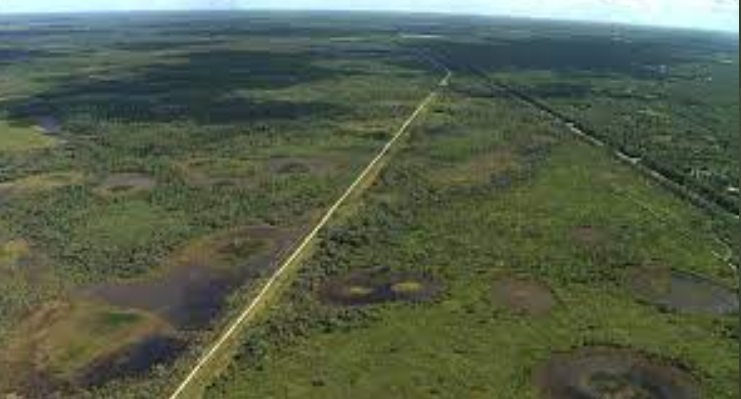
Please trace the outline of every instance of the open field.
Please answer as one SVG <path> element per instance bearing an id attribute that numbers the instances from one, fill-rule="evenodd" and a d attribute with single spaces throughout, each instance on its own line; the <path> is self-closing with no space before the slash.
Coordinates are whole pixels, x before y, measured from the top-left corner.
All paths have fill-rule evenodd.
<path id="1" fill-rule="evenodd" d="M 25 152 L 47 148 L 52 146 L 56 143 L 53 138 L 46 136 L 30 127 L 16 127 L 5 122 L 0 125 L 0 153 L 5 154 L 17 152 Z"/>
<path id="2" fill-rule="evenodd" d="M 0 396 L 14 392 L 25 398 L 168 398 L 204 353 L 273 277 L 285 260 L 407 120 L 409 129 L 347 199 L 224 349 L 204 373 L 195 397 L 227 399 L 464 398 L 560 399 L 621 397 L 661 399 L 738 398 L 738 178 L 738 39 L 710 33 L 480 18 L 407 15 L 256 12 L 252 13 L 136 14 L 134 19 L 101 14 L 0 18 L 0 381 Z M 574 134 L 575 126 L 593 137 L 592 141 Z M 448 67 L 455 75 L 439 86 Z M 672 184 L 651 177 L 655 171 Z"/>

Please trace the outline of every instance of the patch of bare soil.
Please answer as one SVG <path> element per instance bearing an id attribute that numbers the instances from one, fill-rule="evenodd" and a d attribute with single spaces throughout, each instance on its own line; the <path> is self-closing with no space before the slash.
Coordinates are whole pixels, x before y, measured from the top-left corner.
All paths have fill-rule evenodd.
<path id="1" fill-rule="evenodd" d="M 667 310 L 690 313 L 713 314 L 727 314 L 737 312 L 739 307 L 738 295 L 736 291 L 719 283 L 698 275 L 678 271 L 665 267 L 639 267 L 628 271 L 627 282 L 628 287 L 637 298 Z"/>
<path id="2" fill-rule="evenodd" d="M 431 300 L 437 297 L 442 291 L 441 283 L 428 274 L 408 272 L 404 273 L 392 272 L 386 268 L 377 268 L 355 272 L 349 275 L 332 279 L 323 284 L 319 290 L 319 296 L 323 302 L 335 305 L 346 306 L 360 306 L 391 302 L 422 302 Z"/>
<path id="3" fill-rule="evenodd" d="M 493 289 L 493 295 L 495 303 L 506 308 L 514 313 L 535 316 L 547 314 L 557 303 L 555 296 L 549 287 L 543 283 L 534 280 L 526 279 L 520 279 L 512 277 L 505 277 L 494 282 Z"/>
<path id="4" fill-rule="evenodd" d="M 248 226 L 219 232 L 191 242 L 174 257 L 174 263 L 178 265 L 206 265 L 210 267 L 229 268 L 238 267 L 243 264 L 245 260 L 258 256 L 271 254 L 275 250 L 283 250 L 293 242 L 294 236 L 288 231 L 268 226 Z"/>
<path id="5" fill-rule="evenodd" d="M 69 391 L 72 387 L 68 382 L 58 378 L 47 371 L 39 369 L 37 363 L 39 359 L 36 353 L 38 344 L 34 344 L 27 348 L 18 348 L 13 344 L 0 349 L 0 397 L 14 397 L 26 399 L 37 399 L 58 398 L 64 392 Z M 26 322 L 33 327 L 28 330 L 27 334 L 31 335 L 42 330 L 45 325 L 52 324 L 62 316 L 64 311 L 64 304 L 58 303 L 54 303 L 43 306 L 32 314 Z M 30 342 L 35 337 L 29 337 Z"/>
<path id="6" fill-rule="evenodd" d="M 0 278 L 11 276 L 22 279 L 24 283 L 38 286 L 47 284 L 55 277 L 48 273 L 51 261 L 45 254 L 39 252 L 38 248 L 34 248 L 31 243 L 24 239 L 16 239 L 5 241 L 0 233 Z"/>
<path id="7" fill-rule="evenodd" d="M 73 397 L 73 393 L 78 387 L 77 382 L 69 374 L 77 372 L 79 367 L 106 355 L 108 348 L 112 349 L 130 342 L 137 342 L 156 331 L 170 330 L 167 326 L 151 319 L 142 318 L 137 314 L 117 311 L 95 303 L 73 303 L 57 301 L 43 304 L 33 311 L 12 334 L 8 343 L 0 352 L 0 395 L 12 392 L 24 398 L 42 398 Z M 149 350 L 147 356 L 157 357 L 155 350 Z"/>
<path id="8" fill-rule="evenodd" d="M 534 379 L 544 399 L 699 399 L 699 391 L 693 377 L 686 372 L 665 362 L 655 360 L 632 350 L 605 348 L 586 348 L 569 353 L 557 354 L 536 371 Z"/>
<path id="9" fill-rule="evenodd" d="M 606 243 L 608 239 L 606 232 L 602 229 L 598 227 L 588 225 L 584 225 L 574 228 L 572 231 L 572 237 L 580 244 L 591 247 L 594 246 L 598 246 Z"/>
<path id="10" fill-rule="evenodd" d="M 257 170 L 254 164 L 254 162 L 240 159 L 222 158 L 193 158 L 181 162 L 176 165 L 180 175 L 187 182 L 192 185 L 197 186 L 234 187 L 239 186 L 244 187 L 255 183 Z"/>
<path id="11" fill-rule="evenodd" d="M 129 195 L 148 191 L 152 189 L 156 186 L 156 182 L 152 177 L 138 173 L 122 173 L 109 176 L 99 185 L 96 191 L 100 194 L 105 195 Z"/>
<path id="12" fill-rule="evenodd" d="M 0 205 L 7 203 L 10 199 L 12 195 L 12 187 L 10 184 L 4 183 L 6 184 L 0 183 Z"/>
<path id="13" fill-rule="evenodd" d="M 7 399 L 60 399 L 66 397 L 73 392 L 74 388 L 69 382 L 58 379 L 46 372 L 34 370 L 32 365 L 16 363 L 0 367 L 0 372 L 5 380 L 0 387 L 0 397 Z"/>
<path id="14" fill-rule="evenodd" d="M 23 239 L 4 240 L 1 234 L 0 236 L 0 270 L 6 269 L 15 270 L 26 268 L 31 263 L 32 257 L 31 247 L 29 242 Z"/>
<path id="15" fill-rule="evenodd" d="M 323 175 L 327 175 L 332 173 L 335 167 L 330 160 L 316 158 L 296 157 L 276 157 L 267 161 L 267 168 L 271 173 L 281 175 L 310 174 Z"/>
<path id="16" fill-rule="evenodd" d="M 439 172 L 436 180 L 444 184 L 444 186 L 464 187 L 475 186 L 485 184 L 492 184 L 498 188 L 503 189 L 508 187 L 517 180 L 523 168 L 522 161 L 511 149 L 499 149 L 497 150 L 475 156 L 470 160 L 447 167 Z"/>

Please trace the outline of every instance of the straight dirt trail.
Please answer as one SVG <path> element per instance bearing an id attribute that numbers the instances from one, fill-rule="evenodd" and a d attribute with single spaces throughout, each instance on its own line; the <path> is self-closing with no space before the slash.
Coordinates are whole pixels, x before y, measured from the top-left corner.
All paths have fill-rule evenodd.
<path id="1" fill-rule="evenodd" d="M 381 166 L 381 162 L 410 127 L 437 96 L 441 88 L 447 87 L 452 77 L 452 72 L 446 68 L 446 74 L 440 81 L 437 86 L 420 104 L 394 135 L 364 169 L 342 195 L 326 212 L 316 225 L 305 237 L 291 254 L 264 284 L 260 291 L 220 336 L 218 340 L 205 352 L 174 392 L 170 395 L 168 399 L 179 399 L 183 398 L 187 390 L 231 338 L 241 330 L 245 323 L 268 298 L 269 294 L 274 290 L 279 279 L 289 271 L 298 266 L 296 260 L 302 256 L 316 238 L 321 229 L 325 226 L 347 199 L 366 183 L 375 176 L 374 171 Z"/>

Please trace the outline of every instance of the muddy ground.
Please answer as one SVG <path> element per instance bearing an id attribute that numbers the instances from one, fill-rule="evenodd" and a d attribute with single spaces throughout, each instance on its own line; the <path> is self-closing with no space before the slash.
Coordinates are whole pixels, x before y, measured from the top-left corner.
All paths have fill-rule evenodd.
<path id="1" fill-rule="evenodd" d="M 147 175 L 139 173 L 121 173 L 108 176 L 103 180 L 96 190 L 100 194 L 106 195 L 127 194 L 131 194 L 149 191 L 155 187 L 156 183 L 155 179 Z"/>
<path id="2" fill-rule="evenodd" d="M 496 304 L 505 308 L 517 314 L 535 316 L 547 314 L 557 305 L 557 299 L 551 290 L 546 284 L 530 279 L 523 279 L 512 277 L 504 277 L 494 282 L 493 287 L 493 297 Z"/>
<path id="3" fill-rule="evenodd" d="M 695 379 L 687 372 L 666 362 L 653 359 L 640 353 L 626 349 L 604 348 L 584 348 L 573 352 L 557 354 L 536 371 L 535 381 L 544 399 L 700 399 Z"/>
<path id="4" fill-rule="evenodd" d="M 738 312 L 739 304 L 738 296 L 736 291 L 722 284 L 699 275 L 678 271 L 665 267 L 638 267 L 629 271 L 627 278 L 627 285 L 631 292 L 642 301 L 655 305 L 666 310 L 689 313 L 712 314 L 727 314 Z"/>

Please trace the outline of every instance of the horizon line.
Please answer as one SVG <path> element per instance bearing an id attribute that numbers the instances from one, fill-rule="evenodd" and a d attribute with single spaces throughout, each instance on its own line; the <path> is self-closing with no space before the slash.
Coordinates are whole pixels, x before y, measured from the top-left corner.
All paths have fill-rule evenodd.
<path id="1" fill-rule="evenodd" d="M 155 14 L 172 13 L 226 13 L 230 12 L 241 13 L 258 12 L 293 13 L 341 13 L 364 14 L 384 14 L 457 17 L 496 18 L 529 21 L 558 22 L 564 22 L 624 27 L 629 28 L 649 28 L 663 30 L 691 31 L 708 33 L 727 34 L 735 34 L 737 39 L 739 30 L 717 28 L 662 24 L 652 24 L 636 22 L 616 21 L 582 18 L 565 18 L 538 16 L 529 16 L 500 13 L 483 13 L 440 11 L 403 10 L 396 9 L 326 8 L 275 8 L 259 7 L 188 8 L 139 9 L 141 8 L 125 9 L 76 10 L 72 11 L 61 10 L 41 11 L 4 11 L 0 8 L 0 18 L 5 16 L 28 17 L 48 15 L 97 15 L 149 13 Z"/>

